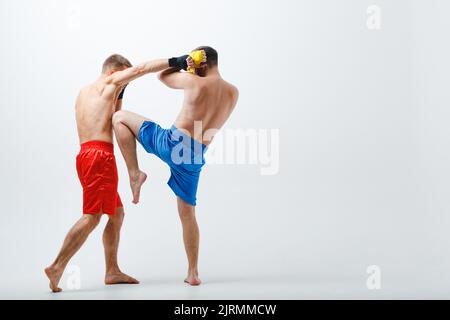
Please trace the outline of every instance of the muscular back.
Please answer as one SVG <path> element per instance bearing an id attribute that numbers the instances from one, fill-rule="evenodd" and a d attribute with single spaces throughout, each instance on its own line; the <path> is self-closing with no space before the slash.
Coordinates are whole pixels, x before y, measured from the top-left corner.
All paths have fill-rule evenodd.
<path id="1" fill-rule="evenodd" d="M 185 89 L 185 96 L 182 109 L 175 123 L 177 128 L 187 130 L 194 139 L 208 145 L 212 138 L 204 136 L 205 132 L 211 129 L 219 130 L 224 124 L 229 117 L 235 106 L 238 98 L 238 90 L 232 85 L 223 80 L 220 76 L 211 76 L 209 77 L 196 77 L 195 84 L 191 87 Z M 194 121 L 201 121 L 201 132 L 197 127 L 194 131 Z"/>
<path id="2" fill-rule="evenodd" d="M 120 87 L 106 84 L 101 80 L 97 80 L 97 81 L 81 90 L 76 102 L 76 120 L 80 143 L 95 140 L 108 142 L 112 143 L 113 138 L 112 127 L 112 116 L 116 110 L 117 102 L 117 98 L 120 91 Z"/>

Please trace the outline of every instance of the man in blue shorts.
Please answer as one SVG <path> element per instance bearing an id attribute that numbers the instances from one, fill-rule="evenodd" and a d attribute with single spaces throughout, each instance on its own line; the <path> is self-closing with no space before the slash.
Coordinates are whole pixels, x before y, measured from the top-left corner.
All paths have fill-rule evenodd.
<path id="1" fill-rule="evenodd" d="M 205 163 L 204 155 L 215 134 L 224 124 L 229 117 L 238 100 L 238 89 L 222 79 L 218 67 L 218 52 L 210 47 L 199 47 L 189 55 L 169 59 L 170 68 L 163 71 L 159 74 L 160 81 L 170 88 L 184 90 L 184 100 L 181 110 L 172 127 L 167 129 L 162 128 L 152 120 L 128 111 L 117 111 L 113 117 L 113 126 L 118 143 L 127 166 L 133 198 L 133 203 L 139 203 L 140 189 L 148 176 L 139 168 L 136 151 L 136 139 L 142 145 L 147 152 L 155 155 L 167 164 L 171 173 L 168 185 L 173 191 L 177 198 L 178 209 L 183 228 L 183 237 L 188 260 L 188 273 L 185 282 L 191 285 L 201 285 L 198 272 L 199 230 L 195 216 L 196 196 L 201 170 Z M 204 56 L 203 62 L 199 63 L 195 59 L 199 54 Z M 192 72 L 184 72 L 180 70 L 189 70 Z"/>

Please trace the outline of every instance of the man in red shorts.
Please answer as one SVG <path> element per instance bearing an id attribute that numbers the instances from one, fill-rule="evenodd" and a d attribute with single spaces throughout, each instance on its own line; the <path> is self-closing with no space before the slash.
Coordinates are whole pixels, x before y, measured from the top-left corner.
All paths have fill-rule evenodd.
<path id="1" fill-rule="evenodd" d="M 117 190 L 118 184 L 118 176 L 113 147 L 112 115 L 121 108 L 121 101 L 125 88 L 129 82 L 146 74 L 160 71 L 169 68 L 169 59 L 162 59 L 150 61 L 133 67 L 129 61 L 120 55 L 112 55 L 104 62 L 101 76 L 94 82 L 81 90 L 76 103 L 76 119 L 81 149 L 76 161 L 78 175 L 83 189 L 83 216 L 71 229 L 64 240 L 63 247 L 52 265 L 44 270 L 50 281 L 50 287 L 53 292 L 60 292 L 58 285 L 65 268 L 70 260 L 83 244 L 89 235 L 99 223 L 103 214 L 108 214 L 109 219 L 103 234 L 103 240 L 106 264 L 105 285 L 122 283 L 137 284 L 137 280 L 121 272 L 117 259 L 120 231 L 124 216 L 123 206 Z"/>

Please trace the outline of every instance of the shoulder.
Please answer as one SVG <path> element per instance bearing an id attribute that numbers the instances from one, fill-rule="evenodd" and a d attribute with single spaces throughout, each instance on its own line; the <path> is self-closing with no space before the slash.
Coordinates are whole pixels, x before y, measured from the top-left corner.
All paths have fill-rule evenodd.
<path id="1" fill-rule="evenodd" d="M 77 101 L 78 100 L 84 96 L 89 92 L 90 86 L 91 85 L 87 85 L 83 87 L 79 90 L 77 97 Z"/>
<path id="2" fill-rule="evenodd" d="M 98 83 L 96 80 L 95 82 L 89 83 L 81 87 L 80 91 L 79 92 L 80 96 L 82 94 L 88 94 L 94 90 L 98 87 Z"/>
<path id="3" fill-rule="evenodd" d="M 114 95 L 117 90 L 119 86 L 109 80 L 107 79 L 109 78 L 103 78 L 105 79 L 98 80 L 94 83 L 88 86 L 88 90 L 93 96 L 97 96 L 109 98 Z"/>
<path id="4" fill-rule="evenodd" d="M 227 82 L 227 85 L 229 89 L 229 91 L 231 95 L 234 99 L 235 100 L 237 100 L 239 96 L 239 92 L 238 88 L 234 85 L 230 83 Z"/>
<path id="5" fill-rule="evenodd" d="M 231 89 L 234 95 L 237 96 L 239 95 L 239 89 L 235 86 L 230 84 Z"/>

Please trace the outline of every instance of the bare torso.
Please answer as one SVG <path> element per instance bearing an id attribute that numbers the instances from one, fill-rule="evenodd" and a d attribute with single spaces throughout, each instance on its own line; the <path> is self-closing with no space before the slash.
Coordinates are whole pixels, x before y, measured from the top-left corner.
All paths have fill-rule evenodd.
<path id="1" fill-rule="evenodd" d="M 229 117 L 235 106 L 238 98 L 238 90 L 232 85 L 223 80 L 219 75 L 210 77 L 198 78 L 196 87 L 189 89 L 185 89 L 185 95 L 182 109 L 175 122 L 175 126 L 179 129 L 187 130 L 194 139 L 206 145 L 211 143 L 212 137 L 207 137 L 207 130 L 210 133 L 221 128 Z M 195 127 L 195 121 L 201 121 L 201 127 Z"/>
<path id="2" fill-rule="evenodd" d="M 81 144 L 88 141 L 103 141 L 112 143 L 113 139 L 112 124 L 112 117 L 117 108 L 117 98 L 120 92 L 120 87 L 108 85 L 100 79 L 95 82 L 87 86 L 81 90 L 76 103 L 76 116 L 77 126 L 80 143 Z"/>

